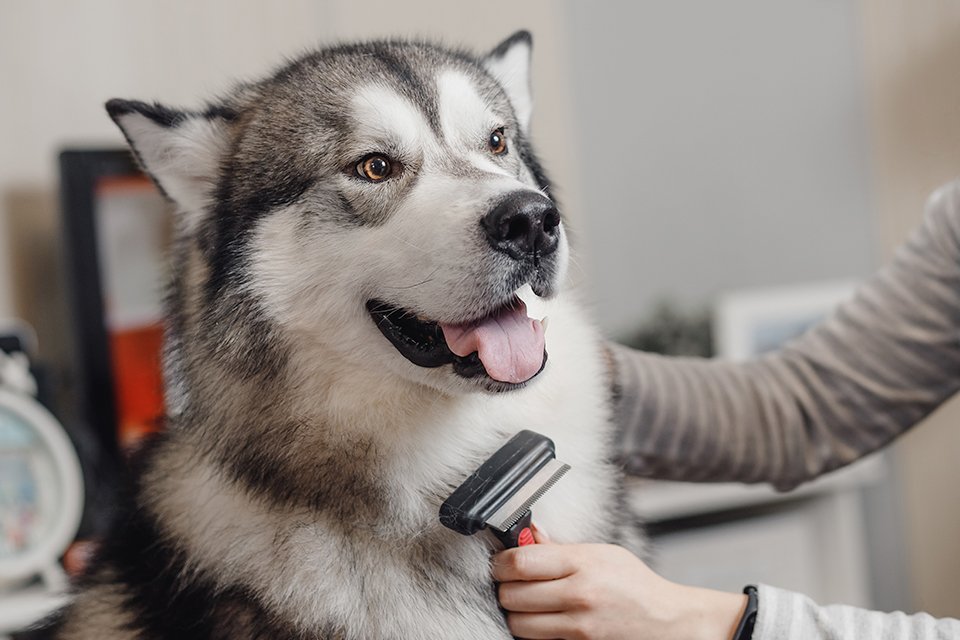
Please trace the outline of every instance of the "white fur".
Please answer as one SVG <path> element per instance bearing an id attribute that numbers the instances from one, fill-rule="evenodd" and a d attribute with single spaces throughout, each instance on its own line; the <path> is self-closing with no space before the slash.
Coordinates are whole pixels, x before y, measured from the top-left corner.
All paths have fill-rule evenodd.
<path id="1" fill-rule="evenodd" d="M 394 90 L 378 84 L 372 84 L 359 90 L 352 101 L 352 120 L 357 123 L 357 131 L 360 136 L 372 142 L 378 142 L 382 145 L 390 143 L 404 150 L 436 150 L 436 139 L 421 111 Z M 356 150 L 360 153 L 384 150 L 380 148 L 375 147 Z"/>
<path id="2" fill-rule="evenodd" d="M 472 81 L 461 72 L 449 71 L 439 75 L 437 82 L 441 128 L 445 140 L 460 151 L 462 159 L 483 172 L 494 175 L 511 176 L 504 165 L 496 162 L 494 158 L 486 149 L 485 144 L 491 132 L 503 125 L 502 118 L 497 116 L 489 106 L 480 98 Z"/>
<path id="3" fill-rule="evenodd" d="M 527 131 L 529 127 L 533 106 L 530 72 L 531 55 L 532 51 L 528 42 L 519 39 L 501 56 L 488 56 L 484 61 L 486 68 L 504 87 L 510 99 L 522 128 Z"/>
<path id="4" fill-rule="evenodd" d="M 132 112 L 118 116 L 118 123 L 133 144 L 143 164 L 184 214 L 182 221 L 188 233 L 192 232 L 210 200 L 217 176 L 218 164 L 226 146 L 226 127 L 220 119 L 189 116 L 175 127 L 166 127 L 137 112 Z"/>

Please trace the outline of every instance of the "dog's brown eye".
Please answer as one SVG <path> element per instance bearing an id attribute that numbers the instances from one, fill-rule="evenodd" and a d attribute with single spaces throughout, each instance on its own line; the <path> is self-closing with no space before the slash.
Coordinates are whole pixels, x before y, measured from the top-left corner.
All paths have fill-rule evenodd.
<path id="1" fill-rule="evenodd" d="M 500 155 L 506 152 L 507 148 L 506 139 L 503 128 L 498 128 L 491 133 L 488 142 L 489 147 L 492 152 L 497 155 Z"/>
<path id="2" fill-rule="evenodd" d="M 391 161 L 386 156 L 375 154 L 367 157 L 360 161 L 356 167 L 358 175 L 363 178 L 372 182 L 381 182 L 390 176 L 392 171 Z"/>

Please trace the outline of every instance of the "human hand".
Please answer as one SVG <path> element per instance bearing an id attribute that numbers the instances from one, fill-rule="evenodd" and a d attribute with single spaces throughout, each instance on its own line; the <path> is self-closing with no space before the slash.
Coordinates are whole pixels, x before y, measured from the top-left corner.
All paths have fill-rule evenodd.
<path id="1" fill-rule="evenodd" d="M 730 640 L 746 605 L 746 596 L 675 584 L 659 576 L 626 549 L 615 545 L 587 544 L 570 545 L 537 544 L 507 550 L 492 557 L 493 578 L 500 583 L 498 594 L 501 606 L 507 611 L 507 623 L 512 635 L 522 639 L 603 640 L 669 639 L 674 640 Z M 538 534 L 538 542 L 544 542 L 543 534 Z"/>

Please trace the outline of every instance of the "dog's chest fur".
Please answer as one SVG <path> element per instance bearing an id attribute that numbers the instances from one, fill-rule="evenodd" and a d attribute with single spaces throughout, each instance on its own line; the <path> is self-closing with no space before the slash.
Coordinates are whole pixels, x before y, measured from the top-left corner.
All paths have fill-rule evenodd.
<path id="1" fill-rule="evenodd" d="M 228 475 L 186 437 L 171 436 L 151 458 L 140 495 L 139 545 L 161 549 L 157 558 L 130 550 L 106 576 L 108 585 L 84 592 L 75 604 L 62 638 L 137 638 L 127 629 L 106 630 L 101 618 L 85 623 L 83 613 L 106 592 L 123 594 L 112 610 L 118 619 L 133 618 L 148 626 L 131 601 L 164 609 L 166 629 L 145 629 L 148 637 L 170 637 L 199 630 L 190 619 L 179 626 L 170 616 L 197 616 L 196 605 L 186 606 L 151 580 L 138 581 L 153 572 L 163 574 L 173 590 L 196 591 L 195 600 L 208 601 L 202 635 L 179 637 L 388 639 L 397 638 L 509 638 L 490 577 L 489 558 L 496 545 L 485 531 L 469 539 L 440 526 L 436 517 L 440 501 L 513 432 L 528 427 L 555 440 L 559 457 L 573 466 L 571 472 L 534 507 L 535 521 L 557 542 L 605 541 L 615 538 L 615 494 L 618 476 L 608 461 L 609 413 L 606 378 L 595 337 L 576 309 L 558 300 L 550 303 L 550 364 L 534 386 L 509 395 L 472 397 L 420 412 L 421 425 L 387 424 L 374 456 L 362 459 L 317 457 L 326 465 L 368 465 L 370 483 L 389 488 L 383 500 L 345 493 L 340 504 L 303 505 L 283 504 Z M 377 504 L 350 504 L 359 500 Z"/>

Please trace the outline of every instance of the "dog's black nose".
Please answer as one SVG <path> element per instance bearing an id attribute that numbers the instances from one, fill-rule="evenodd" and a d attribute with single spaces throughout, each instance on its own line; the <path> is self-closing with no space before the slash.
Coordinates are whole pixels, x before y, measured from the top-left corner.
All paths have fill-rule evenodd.
<path id="1" fill-rule="evenodd" d="M 502 200 L 483 218 L 482 223 L 491 246 L 496 250 L 506 253 L 515 259 L 520 260 L 532 257 L 536 259 L 553 253 L 559 244 L 560 232 L 560 215 L 552 201 L 538 193 L 526 191 L 511 194 Z"/>

